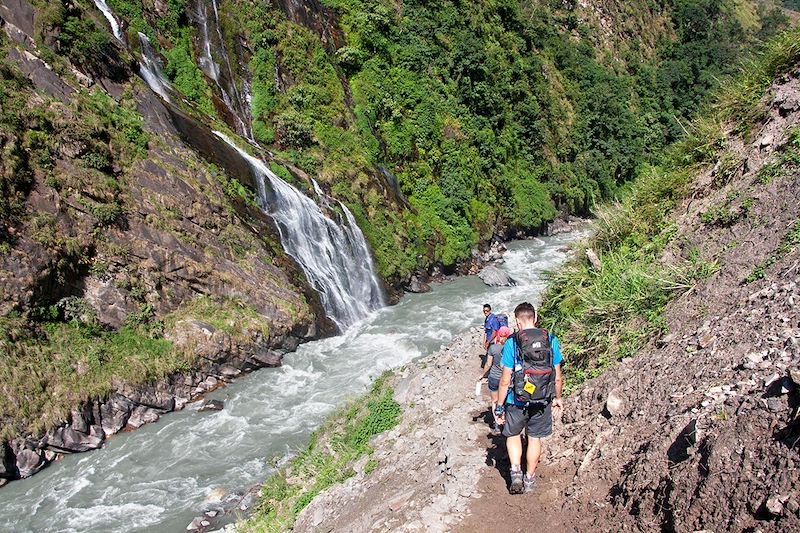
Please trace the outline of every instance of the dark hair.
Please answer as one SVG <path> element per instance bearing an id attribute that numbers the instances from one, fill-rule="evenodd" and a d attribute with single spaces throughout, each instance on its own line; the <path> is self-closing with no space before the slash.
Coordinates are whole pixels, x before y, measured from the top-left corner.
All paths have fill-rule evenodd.
<path id="1" fill-rule="evenodd" d="M 536 309 L 533 305 L 528 302 L 523 302 L 516 306 L 514 313 L 515 317 L 535 321 L 537 317 Z"/>
<path id="2" fill-rule="evenodd" d="M 491 310 L 492 308 L 490 304 L 489 303 L 485 303 L 483 306 L 484 309 L 488 309 Z"/>

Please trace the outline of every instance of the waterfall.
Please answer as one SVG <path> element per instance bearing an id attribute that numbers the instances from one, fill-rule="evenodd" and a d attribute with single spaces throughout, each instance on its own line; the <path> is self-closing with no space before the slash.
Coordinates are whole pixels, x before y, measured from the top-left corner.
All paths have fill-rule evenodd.
<path id="1" fill-rule="evenodd" d="M 237 132 L 249 140 L 253 138 L 248 111 L 249 107 L 249 98 L 243 99 L 238 88 L 221 28 L 217 0 L 211 0 L 214 15 L 213 24 L 217 34 L 212 37 L 209 32 L 209 21 L 206 0 L 198 0 L 194 15 L 196 22 L 199 26 L 202 49 L 202 55 L 198 61 L 203 72 L 213 81 L 217 88 L 221 99 L 236 123 L 234 127 Z M 221 72 L 220 62 L 224 67 L 226 72 Z M 220 61 L 215 60 L 215 54 Z M 216 44 L 213 39 L 217 40 Z"/>
<path id="2" fill-rule="evenodd" d="M 370 312 L 385 305 L 382 285 L 376 275 L 368 245 L 351 212 L 339 201 L 335 206 L 314 181 L 314 188 L 325 210 L 330 213 L 342 212 L 338 222 L 325 215 L 320 207 L 312 200 L 274 174 L 263 161 L 249 155 L 233 143 L 225 134 L 214 131 L 216 135 L 235 150 L 250 166 L 258 191 L 259 206 L 275 221 L 283 248 L 299 265 L 312 287 L 319 292 L 322 305 L 327 315 L 342 330 L 368 316 Z M 146 35 L 138 33 L 142 59 L 139 65 L 139 74 L 151 89 L 171 104 L 172 87 L 161 72 L 159 61 Z M 223 95 L 228 96 L 219 81 L 220 70 L 212 55 L 212 41 L 209 35 L 205 7 L 202 11 L 203 64 L 207 75 L 216 81 Z M 220 45 L 220 54 L 226 65 L 239 109 L 244 109 L 239 93 L 235 91 L 235 83 L 219 25 L 216 0 L 212 0 Z M 228 97 L 225 103 L 236 118 L 241 122 L 243 134 L 255 144 L 247 126 L 249 119 L 245 112 L 236 113 Z M 115 18 L 103 0 L 95 0 L 100 9 L 116 24 Z"/>
<path id="3" fill-rule="evenodd" d="M 258 201 L 263 210 L 276 222 L 283 247 L 299 264 L 311 284 L 318 292 L 327 315 L 343 330 L 385 304 L 382 288 L 374 272 L 374 267 L 365 238 L 356 224 L 352 214 L 342 203 L 338 204 L 344 214 L 345 221 L 341 225 L 325 215 L 317 204 L 299 191 L 279 178 L 260 160 L 249 155 L 238 147 L 223 133 L 214 132 L 236 150 L 250 165 L 258 186 Z M 323 196 L 323 202 L 328 202 L 328 198 Z"/>
<path id="4" fill-rule="evenodd" d="M 140 32 L 138 33 L 142 57 L 142 61 L 139 65 L 139 73 L 150 88 L 168 102 L 171 102 L 169 94 L 171 87 L 161 71 L 158 60 L 147 36 Z"/>
<path id="5" fill-rule="evenodd" d="M 93 0 L 96 6 L 103 14 L 108 21 L 111 27 L 112 32 L 115 38 L 120 42 L 124 42 L 118 21 L 117 21 L 106 2 L 106 0 Z"/>

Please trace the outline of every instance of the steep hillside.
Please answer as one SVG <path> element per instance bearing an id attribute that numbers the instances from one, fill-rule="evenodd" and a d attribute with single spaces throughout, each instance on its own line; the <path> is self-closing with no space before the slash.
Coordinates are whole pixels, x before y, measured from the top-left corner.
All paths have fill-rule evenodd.
<path id="1" fill-rule="evenodd" d="M 1 479 L 31 474 L 55 456 L 54 452 L 79 451 L 100 446 L 105 435 L 120 431 L 139 402 L 129 400 L 114 421 L 100 421 L 101 403 L 126 383 L 140 384 L 175 375 L 176 383 L 159 385 L 159 400 L 141 401 L 149 422 L 176 405 L 212 385 L 203 382 L 210 376 L 229 378 L 220 369 L 226 362 L 240 369 L 279 364 L 281 354 L 296 347 L 300 340 L 316 335 L 316 320 L 323 324 L 316 297 L 277 243 L 272 225 L 235 178 L 207 162 L 184 144 L 161 103 L 130 71 L 131 58 L 106 40 L 87 50 L 107 54 L 101 59 L 116 79 L 99 76 L 92 81 L 43 43 L 54 38 L 41 30 L 43 16 L 24 2 L 2 2 L 3 31 L 0 35 L 0 131 L 2 190 L 0 232 L 0 344 L 2 348 L 0 410 L 1 440 L 28 434 L 32 439 L 3 445 Z M 44 431 L 68 421 L 77 430 L 65 443 L 61 438 L 64 428 L 41 440 Z M 58 43 L 62 53 L 67 39 L 62 31 Z M 30 452 L 25 460 L 13 461 L 24 449 Z M 130 420 L 132 428 L 144 422 Z"/>

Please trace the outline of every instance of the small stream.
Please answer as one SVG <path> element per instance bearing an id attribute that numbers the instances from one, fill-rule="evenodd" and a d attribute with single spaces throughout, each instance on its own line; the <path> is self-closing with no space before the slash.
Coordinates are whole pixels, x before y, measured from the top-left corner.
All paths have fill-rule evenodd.
<path id="1" fill-rule="evenodd" d="M 349 328 L 343 335 L 301 345 L 295 353 L 285 355 L 283 367 L 259 370 L 208 396 L 223 400 L 226 408 L 218 412 L 198 412 L 196 403 L 135 431 L 113 436 L 101 450 L 69 456 L 29 479 L 17 481 L 0 490 L 0 532 L 180 532 L 203 511 L 220 507 L 223 500 L 238 498 L 248 488 L 263 481 L 281 461 L 304 446 L 312 433 L 338 405 L 365 392 L 373 379 L 387 369 L 395 368 L 432 353 L 466 329 L 482 324 L 481 304 L 489 301 L 496 309 L 510 314 L 516 304 L 527 299 L 536 303 L 544 284 L 540 273 L 556 268 L 564 258 L 563 246 L 581 235 L 574 233 L 511 243 L 502 267 L 519 283 L 516 287 L 491 289 L 474 276 L 461 277 L 447 283 L 435 284 L 429 294 L 407 294 L 399 304 L 376 311 Z"/>

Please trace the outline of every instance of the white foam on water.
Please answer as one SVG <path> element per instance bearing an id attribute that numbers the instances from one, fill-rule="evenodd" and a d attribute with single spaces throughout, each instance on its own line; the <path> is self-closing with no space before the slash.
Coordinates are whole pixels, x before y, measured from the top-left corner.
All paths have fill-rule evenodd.
<path id="1" fill-rule="evenodd" d="M 68 527 L 73 528 L 73 531 L 83 531 L 96 526 L 107 524 L 116 531 L 132 530 L 158 523 L 166 510 L 165 507 L 153 504 L 126 503 L 119 505 L 98 505 L 80 508 L 76 507 L 60 510 L 58 521 L 65 521 Z"/>

